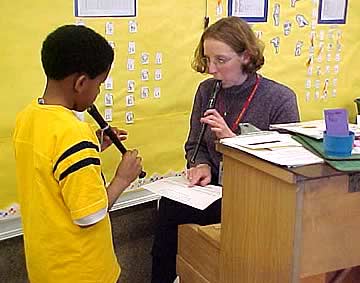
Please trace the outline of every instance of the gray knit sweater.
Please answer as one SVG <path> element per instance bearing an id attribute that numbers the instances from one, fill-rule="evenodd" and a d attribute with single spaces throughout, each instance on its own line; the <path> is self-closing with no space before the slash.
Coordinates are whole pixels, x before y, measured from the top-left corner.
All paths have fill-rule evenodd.
<path id="1" fill-rule="evenodd" d="M 254 96 L 240 123 L 250 123 L 258 128 L 262 130 L 268 130 L 270 124 L 297 122 L 299 121 L 299 115 L 295 93 L 287 87 L 269 79 L 260 76 L 260 83 Z M 218 94 L 215 108 L 224 118 L 230 128 L 236 120 L 246 100 L 254 87 L 256 80 L 256 73 L 248 76 L 247 80 L 241 85 L 223 89 Z M 199 84 L 194 101 L 191 115 L 189 136 L 185 144 L 185 156 L 188 162 L 189 167 L 195 166 L 189 161 L 195 149 L 196 143 L 202 126 L 200 120 L 207 107 L 208 102 L 214 86 L 215 79 L 208 79 Z M 218 177 L 219 165 L 222 155 L 215 150 L 215 144 L 216 136 L 211 132 L 210 127 L 207 127 L 194 165 L 202 163 L 208 164 L 212 169 L 212 183 L 217 183 Z M 238 129 L 234 133 L 239 134 Z"/>

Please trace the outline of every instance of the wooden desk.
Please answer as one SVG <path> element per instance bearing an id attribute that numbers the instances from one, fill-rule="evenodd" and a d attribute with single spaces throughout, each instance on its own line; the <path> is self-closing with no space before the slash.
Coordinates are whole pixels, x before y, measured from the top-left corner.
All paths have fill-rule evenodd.
<path id="1" fill-rule="evenodd" d="M 207 282 L 281 283 L 292 282 L 300 282 L 300 278 L 312 278 L 316 275 L 349 267 L 360 265 L 360 192 L 349 192 L 349 174 L 339 172 L 324 164 L 307 166 L 291 169 L 279 167 L 240 151 L 223 145 L 218 145 L 218 150 L 224 155 L 224 173 L 222 218 L 219 248 L 218 269 L 218 281 L 210 281 L 203 272 L 199 274 L 207 281 L 190 281 L 182 280 L 182 283 Z M 183 247 L 191 244 L 191 237 L 185 244 L 180 229 L 179 236 L 179 252 L 178 261 L 189 259 L 190 254 L 184 255 Z M 208 249 L 198 245 L 190 250 L 199 254 Z M 310 282 L 325 282 L 325 275 L 323 281 L 307 281 Z M 200 267 L 192 267 L 198 272 Z M 213 266 L 210 270 L 217 269 Z M 179 271 L 183 278 L 183 272 Z"/>

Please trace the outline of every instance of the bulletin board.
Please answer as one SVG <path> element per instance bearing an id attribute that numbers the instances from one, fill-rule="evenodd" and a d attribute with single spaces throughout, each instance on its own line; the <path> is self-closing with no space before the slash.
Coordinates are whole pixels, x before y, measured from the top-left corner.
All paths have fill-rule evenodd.
<path id="1" fill-rule="evenodd" d="M 108 80 L 102 88 L 96 103 L 101 113 L 108 118 L 111 125 L 128 130 L 128 139 L 124 144 L 128 149 L 137 148 L 142 156 L 144 169 L 148 178 L 134 183 L 127 193 L 140 189 L 142 182 L 149 182 L 161 177 L 181 173 L 185 166 L 183 146 L 188 133 L 189 117 L 195 92 L 199 82 L 207 77 L 193 71 L 190 66 L 191 58 L 204 27 L 204 17 L 208 16 L 211 23 L 229 14 L 229 8 L 258 1 L 233 0 L 229 2 L 218 0 L 182 0 L 140 0 L 136 1 L 136 17 L 75 17 L 73 0 L 52 1 L 38 0 L 23 4 L 2 1 L 0 5 L 1 10 L 0 27 L 3 40 L 0 49 L 1 89 L 0 104 L 2 108 L 0 116 L 0 219 L 18 216 L 15 174 L 15 163 L 11 138 L 17 113 L 35 98 L 42 95 L 45 84 L 45 77 L 42 71 L 40 59 L 41 44 L 48 33 L 64 23 L 84 24 L 102 33 L 113 46 L 115 53 L 115 60 Z M 265 2 L 267 10 L 266 21 L 251 21 L 252 28 L 265 44 L 265 65 L 260 71 L 262 75 L 286 84 L 296 92 L 302 120 L 321 119 L 325 108 L 341 107 L 349 110 L 351 120 L 355 119 L 356 109 L 353 100 L 360 95 L 360 72 L 356 71 L 360 61 L 356 51 L 360 50 L 360 1 L 349 1 L 345 23 L 318 24 L 319 0 L 270 0 Z M 106 179 L 110 180 L 121 157 L 115 147 L 101 154 Z M 79 116 L 96 127 L 89 116 L 80 114 Z"/>

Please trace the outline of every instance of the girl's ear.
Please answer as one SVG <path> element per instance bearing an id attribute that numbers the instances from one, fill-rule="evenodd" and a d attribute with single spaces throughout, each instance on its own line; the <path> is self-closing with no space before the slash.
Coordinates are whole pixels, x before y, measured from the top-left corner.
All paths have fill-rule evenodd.
<path id="1" fill-rule="evenodd" d="M 245 50 L 241 55 L 243 63 L 246 65 L 250 62 L 250 55 L 248 50 Z"/>
<path id="2" fill-rule="evenodd" d="M 87 83 L 88 77 L 84 74 L 78 74 L 74 79 L 74 89 L 76 93 L 81 93 L 82 91 L 85 87 L 86 81 Z"/>

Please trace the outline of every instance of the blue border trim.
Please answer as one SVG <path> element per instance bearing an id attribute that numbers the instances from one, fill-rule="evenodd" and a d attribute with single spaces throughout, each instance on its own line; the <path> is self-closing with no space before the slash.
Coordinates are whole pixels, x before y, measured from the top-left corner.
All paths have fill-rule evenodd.
<path id="1" fill-rule="evenodd" d="M 78 2 L 80 0 L 74 0 L 74 15 L 75 17 L 88 18 L 102 18 L 111 17 L 116 18 L 116 17 L 120 18 L 131 17 L 136 17 L 137 15 L 137 0 L 133 0 L 134 2 L 134 14 L 122 15 L 101 15 L 87 16 L 83 16 L 79 15 L 79 11 Z"/>
<path id="2" fill-rule="evenodd" d="M 332 20 L 324 20 L 320 19 L 322 18 L 321 9 L 322 11 L 322 4 L 324 0 L 319 0 L 318 13 L 318 24 L 345 24 L 346 22 L 347 13 L 348 5 L 348 0 L 345 0 L 345 5 L 344 18 Z"/>
<path id="3" fill-rule="evenodd" d="M 79 17 L 78 14 L 78 0 L 74 0 L 74 13 L 75 17 Z"/>
<path id="4" fill-rule="evenodd" d="M 268 0 L 264 0 L 264 16 L 262 17 L 239 17 L 241 18 L 248 22 L 267 22 L 268 12 Z M 233 0 L 228 0 L 228 16 L 232 16 L 232 12 Z M 252 0 L 248 0 L 250 1 Z"/>

